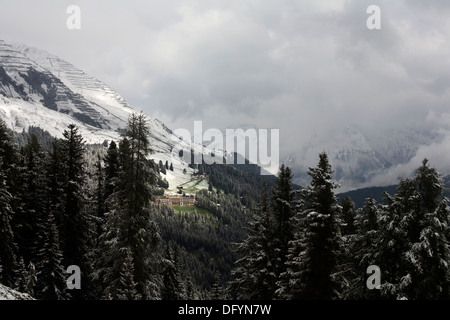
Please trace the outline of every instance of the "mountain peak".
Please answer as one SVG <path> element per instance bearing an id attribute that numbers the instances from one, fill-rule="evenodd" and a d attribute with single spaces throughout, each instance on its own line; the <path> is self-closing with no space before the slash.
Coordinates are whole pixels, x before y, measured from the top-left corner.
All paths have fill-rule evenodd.
<path id="1" fill-rule="evenodd" d="M 131 106 L 116 92 L 104 83 L 101 81 L 90 76 L 83 71 L 77 68 L 70 63 L 62 59 L 43 50 L 31 47 L 21 44 L 12 45 L 12 47 L 23 54 L 27 58 L 33 61 L 58 78 L 69 88 L 75 92 L 91 99 L 92 100 L 99 100 L 100 103 L 107 103 L 112 106 L 121 107 L 127 109 L 131 109 Z"/>
<path id="2" fill-rule="evenodd" d="M 88 144 L 102 143 L 106 140 L 119 140 L 121 131 L 127 126 L 129 115 L 136 111 L 115 91 L 101 81 L 96 79 L 64 60 L 43 50 L 32 48 L 22 44 L 9 45 L 0 39 L 0 116 L 10 128 L 17 132 L 27 131 L 30 126 L 38 127 L 49 132 L 52 136 L 60 137 L 70 124 L 77 125 L 80 133 Z M 156 161 L 177 161 L 171 158 L 171 152 L 175 144 L 172 131 L 159 120 L 147 115 L 148 124 L 150 128 L 150 140 Z M 167 178 L 172 185 L 177 186 L 190 176 L 180 173 L 172 178 Z M 176 170 L 190 170 L 186 164 L 178 163 Z"/>
<path id="3" fill-rule="evenodd" d="M 57 137 L 71 122 L 81 126 L 88 140 L 99 142 L 105 139 L 118 138 L 120 128 L 125 127 L 129 114 L 134 111 L 119 94 L 100 81 L 88 75 L 62 59 L 45 51 L 23 45 L 10 45 L 1 40 L 0 45 L 0 103 L 4 105 L 0 110 L 0 114 L 11 128 L 16 131 L 26 130 L 30 125 L 41 127 Z"/>

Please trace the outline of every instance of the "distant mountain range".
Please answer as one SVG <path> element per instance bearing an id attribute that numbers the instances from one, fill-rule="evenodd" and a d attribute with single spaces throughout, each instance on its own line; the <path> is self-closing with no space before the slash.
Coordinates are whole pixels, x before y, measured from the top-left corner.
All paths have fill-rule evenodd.
<path id="1" fill-rule="evenodd" d="M 327 152 L 330 162 L 334 171 L 334 179 L 338 181 L 341 186 L 341 192 L 366 187 L 397 184 L 400 178 L 405 178 L 402 172 L 397 173 L 395 169 L 400 166 L 405 166 L 417 153 L 420 148 L 441 140 L 444 136 L 436 130 L 430 130 L 424 127 L 411 127 L 395 128 L 374 132 L 368 132 L 362 127 L 355 125 L 333 130 L 324 136 L 316 136 L 300 150 L 296 150 L 285 160 L 286 164 L 292 167 L 295 174 L 294 181 L 302 186 L 309 182 L 307 174 L 307 166 L 316 166 L 318 159 L 318 154 L 323 151 Z"/>

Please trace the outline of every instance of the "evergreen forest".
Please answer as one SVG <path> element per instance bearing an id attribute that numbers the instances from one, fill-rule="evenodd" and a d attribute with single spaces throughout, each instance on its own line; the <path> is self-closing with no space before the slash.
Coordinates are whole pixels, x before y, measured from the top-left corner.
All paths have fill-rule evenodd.
<path id="1" fill-rule="evenodd" d="M 144 114 L 132 114 L 120 140 L 96 146 L 86 145 L 75 124 L 68 126 L 61 137 L 55 138 L 35 127 L 19 135 L 7 129 L 4 121 L 0 122 L 0 283 L 41 300 L 215 300 L 232 299 L 255 300 L 341 300 L 448 299 L 450 292 L 449 210 L 443 179 L 426 158 L 412 177 L 403 177 L 393 194 L 385 193 L 381 201 L 369 196 L 362 207 L 357 208 L 350 197 L 337 198 L 335 191 L 339 187 L 333 179 L 333 171 L 326 153 L 318 154 L 317 167 L 309 167 L 310 184 L 302 187 L 293 184 L 291 168 L 282 164 L 276 177 L 260 176 L 256 165 L 197 165 L 196 170 L 208 177 L 209 188 L 195 193 L 196 203 L 190 210 L 160 203 L 156 199 L 167 187 L 164 175 L 166 170 L 173 170 L 173 164 L 152 161 L 149 129 Z M 77 266 L 81 273 L 81 286 L 74 289 L 67 284 L 69 266 Z"/>

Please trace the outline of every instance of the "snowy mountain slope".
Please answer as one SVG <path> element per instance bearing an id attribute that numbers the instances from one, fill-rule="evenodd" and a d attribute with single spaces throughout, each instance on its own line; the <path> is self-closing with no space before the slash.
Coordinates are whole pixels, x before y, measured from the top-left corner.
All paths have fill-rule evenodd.
<path id="1" fill-rule="evenodd" d="M 413 158 L 420 147 L 440 140 L 442 136 L 438 133 L 416 127 L 391 129 L 370 133 L 355 125 L 334 130 L 326 135 L 315 135 L 303 149 L 291 154 L 284 162 L 294 168 L 294 181 L 302 186 L 310 182 L 306 172 L 309 167 L 316 167 L 318 159 L 318 154 L 324 151 L 328 154 L 334 173 L 334 177 L 341 185 L 340 192 L 365 187 L 372 186 L 372 182 L 375 178 L 387 173 L 389 169 L 400 164 L 405 164 Z M 393 179 L 392 184 L 398 182 Z"/>
<path id="2" fill-rule="evenodd" d="M 27 294 L 21 293 L 12 289 L 1 284 L 0 285 L 0 300 L 34 300 L 32 297 Z"/>
<path id="3" fill-rule="evenodd" d="M 89 102 L 96 105 L 96 109 L 112 128 L 116 129 L 124 126 L 124 119 L 126 120 L 132 108 L 128 104 L 121 96 L 105 84 L 81 71 L 69 63 L 61 59 L 42 50 L 27 47 L 23 45 L 12 45 L 13 48 L 20 52 L 26 57 L 36 63 L 47 71 L 51 73 L 73 92 L 81 96 Z"/>
<path id="4" fill-rule="evenodd" d="M 58 132 L 70 122 L 75 122 L 82 125 L 84 129 L 95 134 L 98 130 L 115 131 L 122 126 L 126 118 L 123 113 L 113 121 L 105 116 L 106 110 L 67 86 L 48 69 L 29 58 L 13 47 L 1 41 L 0 46 L 0 93 L 3 97 L 1 102 L 4 106 L 1 110 L 1 115 L 14 130 L 26 129 L 30 125 L 37 125 L 49 130 L 53 134 Z M 94 138 L 89 135 L 87 139 Z"/>
<path id="5" fill-rule="evenodd" d="M 77 125 L 81 134 L 87 143 L 101 143 L 105 140 L 120 140 L 120 132 L 126 125 L 130 114 L 136 112 L 118 93 L 102 82 L 88 75 L 63 59 L 39 49 L 27 47 L 26 45 L 10 45 L 0 39 L 0 117 L 4 119 L 9 127 L 17 132 L 25 131 L 30 126 L 37 126 L 49 132 L 54 136 L 60 137 L 69 124 L 73 123 Z M 176 192 L 176 186 L 190 181 L 190 174 L 194 170 L 176 158 L 172 157 L 171 152 L 179 141 L 172 131 L 157 119 L 147 115 L 150 132 L 151 145 L 154 152 L 151 157 L 158 161 L 173 163 L 174 171 L 167 174 L 167 179 L 171 188 Z M 202 147 L 194 145 L 194 149 L 199 153 Z"/>
<path id="6" fill-rule="evenodd" d="M 80 132 L 88 143 L 101 143 L 105 140 L 120 140 L 120 132 L 126 125 L 129 115 L 135 111 L 119 94 L 102 82 L 88 75 L 68 62 L 45 51 L 21 45 L 10 45 L 0 39 L 0 115 L 13 130 L 20 132 L 31 126 L 38 126 L 59 138 L 69 124 L 74 123 L 80 128 Z M 355 125 L 333 130 L 312 136 L 305 145 L 301 146 L 287 157 L 282 154 L 280 160 L 291 167 L 294 173 L 294 182 L 301 185 L 309 184 L 308 167 L 316 167 L 319 153 L 326 150 L 335 173 L 334 178 L 342 185 L 341 192 L 362 187 L 373 186 L 376 179 L 396 166 L 405 164 L 415 156 L 419 148 L 441 141 L 442 136 L 435 131 L 419 127 L 405 127 L 381 131 L 369 132 L 364 128 Z M 174 171 L 168 172 L 166 177 L 173 192 L 176 187 L 190 181 L 193 170 L 177 157 L 172 156 L 172 151 L 182 140 L 177 136 L 158 119 L 148 116 L 151 144 L 154 151 L 152 157 L 157 161 L 173 163 Z M 223 145 L 203 141 L 220 158 L 224 155 Z M 210 152 L 201 145 L 192 143 L 195 152 L 206 154 Z M 240 124 L 230 129 L 239 128 L 245 130 L 258 128 L 247 124 Z M 193 141 L 202 141 L 199 137 L 193 136 Z M 255 139 L 251 144 L 257 144 Z M 191 143 L 187 140 L 189 149 Z M 397 182 L 389 180 L 390 184 Z"/>

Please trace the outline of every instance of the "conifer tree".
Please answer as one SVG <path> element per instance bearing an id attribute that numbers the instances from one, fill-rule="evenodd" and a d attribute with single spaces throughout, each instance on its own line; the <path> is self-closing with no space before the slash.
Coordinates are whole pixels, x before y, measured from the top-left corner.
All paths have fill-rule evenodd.
<path id="1" fill-rule="evenodd" d="M 19 172 L 17 168 L 18 160 L 17 151 L 12 141 L 11 133 L 7 128 L 3 119 L 0 119 L 0 262 L 1 266 L 0 279 L 1 283 L 12 288 L 18 288 L 18 284 L 21 279 L 20 273 L 23 268 L 19 263 L 20 259 L 19 247 L 14 236 L 14 232 L 17 228 L 17 224 L 14 220 L 15 216 L 15 210 L 20 209 L 20 199 L 13 196 L 14 192 L 20 190 L 20 186 L 17 180 Z"/>
<path id="2" fill-rule="evenodd" d="M 114 141 L 111 141 L 104 159 L 105 166 L 104 170 L 105 184 L 104 198 L 106 199 L 113 193 L 117 180 L 119 169 L 119 153 L 117 145 Z"/>
<path id="3" fill-rule="evenodd" d="M 26 267 L 23 259 L 19 254 L 18 267 L 15 271 L 16 275 L 17 274 L 15 283 L 14 287 L 17 291 L 22 292 L 28 293 L 28 285 L 32 276 L 31 274 L 32 270 L 28 268 L 28 270 Z"/>
<path id="4" fill-rule="evenodd" d="M 351 199 L 350 197 L 346 196 L 340 202 L 341 207 L 342 207 L 340 216 L 343 223 L 341 230 L 341 233 L 343 236 L 350 235 L 354 234 L 356 231 L 355 224 L 356 214 L 355 205 Z"/>
<path id="5" fill-rule="evenodd" d="M 3 119 L 0 119 L 0 157 L 2 160 L 2 165 L 3 173 L 8 184 L 11 184 L 13 176 L 18 173 L 14 170 L 18 163 L 18 157 L 16 148 L 13 143 L 11 131 L 7 128 L 5 123 Z"/>
<path id="6" fill-rule="evenodd" d="M 176 245 L 173 251 L 168 243 L 165 251 L 164 262 L 164 270 L 162 274 L 163 280 L 163 284 L 161 290 L 161 299 L 166 300 L 179 300 L 183 298 L 183 288 L 181 279 L 179 274 L 178 265 L 178 252 Z"/>
<path id="7" fill-rule="evenodd" d="M 124 256 L 124 258 L 120 260 L 123 261 L 120 271 L 119 281 L 115 290 L 115 298 L 118 300 L 138 300 L 142 297 L 139 294 L 136 289 L 136 283 L 134 280 L 134 268 L 132 254 L 130 248 L 125 248 L 121 251 Z"/>
<path id="8" fill-rule="evenodd" d="M 85 253 L 85 234 L 86 222 L 83 213 L 83 200 L 82 187 L 84 182 L 85 176 L 83 155 L 85 150 L 83 138 L 78 132 L 78 128 L 72 124 L 64 132 L 63 154 L 65 155 L 64 162 L 65 168 L 65 202 L 63 218 L 64 227 L 63 232 L 63 238 L 65 259 L 65 263 L 69 265 L 74 264 L 79 264 L 83 258 Z"/>
<path id="9" fill-rule="evenodd" d="M 357 216 L 356 227 L 359 231 L 363 234 L 373 231 L 379 230 L 379 209 L 375 199 L 371 196 L 367 198 L 359 216 Z"/>
<path id="10" fill-rule="evenodd" d="M 243 257 L 235 262 L 235 267 L 232 272 L 234 279 L 231 285 L 236 294 L 239 299 L 250 300 L 266 300 L 274 298 L 276 287 L 277 276 L 274 272 L 272 256 L 273 258 L 275 249 L 272 238 L 273 230 L 273 224 L 266 187 L 264 187 L 259 205 L 258 214 L 253 215 L 253 221 L 249 221 L 247 226 L 248 236 L 238 247 L 238 251 Z"/>
<path id="11" fill-rule="evenodd" d="M 28 266 L 28 277 L 26 277 L 26 287 L 24 291 L 26 293 L 33 297 L 35 296 L 35 288 L 37 280 L 36 273 L 36 269 L 33 263 L 31 261 Z"/>
<path id="12" fill-rule="evenodd" d="M 45 210 L 44 206 L 46 185 L 45 184 L 44 157 L 41 151 L 41 147 L 36 135 L 32 134 L 28 142 L 22 151 L 23 163 L 22 175 L 23 177 L 23 192 L 21 197 L 22 204 L 21 208 L 16 214 L 15 223 L 21 226 L 16 231 L 16 236 L 20 250 L 20 254 L 24 260 L 24 264 L 28 265 L 31 261 L 36 262 L 36 233 L 38 221 Z"/>
<path id="13" fill-rule="evenodd" d="M 273 255 L 270 258 L 273 265 L 273 272 L 278 276 L 287 270 L 285 264 L 287 258 L 289 242 L 294 239 L 294 233 L 291 220 L 295 213 L 295 212 L 292 208 L 295 195 L 292 189 L 292 176 L 291 169 L 283 164 L 282 164 L 278 172 L 276 185 L 272 188 L 271 209 L 271 213 L 273 217 L 272 221 L 273 225 L 272 226 L 273 230 L 272 239 L 274 250 L 269 254 Z M 275 292 L 276 288 L 275 286 L 272 291 Z"/>
<path id="14" fill-rule="evenodd" d="M 151 167 L 150 162 L 147 158 L 151 151 L 149 140 L 149 128 L 146 122 L 146 117 L 142 114 L 132 114 L 129 119 L 126 135 L 130 143 L 130 148 L 131 162 L 122 173 L 130 178 L 125 180 L 124 191 L 125 200 L 127 204 L 126 210 L 129 220 L 127 242 L 129 242 L 132 253 L 135 270 L 135 280 L 138 284 L 138 292 L 143 295 L 143 299 L 150 298 L 147 287 L 151 278 L 150 271 L 150 267 L 148 259 L 150 251 L 154 251 L 154 242 L 159 236 L 152 229 L 152 223 L 149 218 L 149 206 L 152 196 L 150 187 L 156 183 L 156 176 Z"/>
<path id="15" fill-rule="evenodd" d="M 105 201 L 105 185 L 104 168 L 99 154 L 95 165 L 96 173 L 95 175 L 97 184 L 96 189 L 96 214 L 97 218 L 102 218 L 105 211 L 104 205 Z"/>
<path id="16" fill-rule="evenodd" d="M 159 165 L 159 169 L 161 173 L 166 174 L 167 172 L 166 173 L 166 168 L 164 164 L 163 166 L 162 160 L 159 160 L 159 164 L 157 165 Z"/>
<path id="17" fill-rule="evenodd" d="M 107 201 L 107 206 L 111 208 L 105 215 L 105 221 L 102 227 L 102 233 L 99 238 L 99 243 L 97 251 L 98 257 L 95 262 L 95 267 L 92 276 L 94 283 L 98 283 L 102 284 L 101 299 L 113 299 L 116 295 L 115 287 L 117 286 L 117 282 L 120 277 L 120 273 L 122 270 L 123 261 L 124 257 L 121 253 L 120 249 L 125 248 L 125 244 L 119 242 L 119 229 L 124 227 L 121 224 L 120 211 L 115 207 L 117 203 L 111 195 Z"/>
<path id="18" fill-rule="evenodd" d="M 160 240 L 159 234 L 156 225 L 150 219 L 150 214 L 153 209 L 149 202 L 152 198 L 151 187 L 156 183 L 155 174 L 147 157 L 150 151 L 148 136 L 149 132 L 144 115 L 131 114 L 124 138 L 120 141 L 118 157 L 120 165 L 113 193 L 107 198 L 107 206 L 109 210 L 106 214 L 105 227 L 102 237 L 102 247 L 104 251 L 95 277 L 104 280 L 107 286 L 106 290 L 108 297 L 113 297 L 117 284 L 115 280 L 119 277 L 125 256 L 121 252 L 127 248 L 131 253 L 133 268 L 133 280 L 136 284 L 136 292 L 143 299 L 158 298 L 158 286 L 154 264 L 160 260 L 156 257 L 156 248 Z"/>
<path id="19" fill-rule="evenodd" d="M 97 183 L 95 193 L 95 200 L 96 206 L 94 216 L 95 216 L 96 232 L 95 241 L 95 245 L 97 245 L 99 241 L 98 237 L 99 238 L 102 232 L 102 225 L 104 221 L 104 215 L 106 211 L 105 202 L 105 196 L 106 192 L 104 172 L 102 161 L 99 154 L 95 166 L 96 170 L 95 177 Z"/>
<path id="20" fill-rule="evenodd" d="M 65 139 L 63 140 L 62 149 L 64 156 L 64 167 L 65 177 L 63 217 L 62 218 L 63 227 L 61 236 L 63 245 L 64 261 L 65 266 L 74 265 L 80 266 L 81 276 L 84 280 L 81 290 L 76 290 L 71 296 L 76 299 L 86 298 L 91 289 L 88 275 L 91 273 L 91 266 L 88 260 L 89 244 L 91 240 L 91 225 L 85 207 L 85 194 L 83 190 L 86 175 L 84 157 L 85 148 L 83 138 L 78 132 L 78 127 L 71 123 L 63 134 Z"/>
<path id="21" fill-rule="evenodd" d="M 12 133 L 7 127 L 3 119 L 0 119 L 0 239 L 0 263 L 2 266 L 2 271 L 0 274 L 0 282 L 12 288 L 18 289 L 19 283 L 24 282 L 20 273 L 24 270 L 24 266 L 20 264 L 20 249 L 15 234 L 21 230 L 23 223 L 17 219 L 17 212 L 22 211 L 22 176 L 19 161 L 19 156 L 16 147 L 13 142 Z"/>
<path id="22" fill-rule="evenodd" d="M 290 242 L 300 248 L 291 248 L 291 253 L 299 253 L 299 259 L 291 260 L 295 267 L 287 271 L 299 279 L 292 283 L 295 287 L 287 288 L 295 298 L 312 299 L 330 299 L 337 298 L 340 288 L 335 275 L 338 271 L 339 258 L 341 254 L 341 242 L 339 217 L 339 207 L 333 190 L 338 186 L 332 179 L 332 170 L 326 153 L 320 153 L 317 168 L 309 168 L 308 173 L 311 177 L 311 184 L 302 191 L 305 201 L 305 209 L 302 213 L 305 217 L 303 222 L 305 230 L 304 234 L 299 233 L 298 241 Z M 298 272 L 292 273 L 297 268 Z"/>
<path id="23" fill-rule="evenodd" d="M 226 285 L 224 285 L 223 280 L 223 276 L 217 271 L 215 274 L 215 282 L 213 283 L 210 295 L 210 299 L 213 300 L 228 300 L 229 298 L 228 289 Z"/>
<path id="24" fill-rule="evenodd" d="M 2 167 L 2 159 L 0 156 L 0 260 L 2 267 L 2 271 L 0 274 L 0 282 L 5 285 L 12 288 L 16 288 L 16 282 L 18 279 L 19 266 L 17 252 L 18 254 L 18 249 L 11 226 L 11 220 L 14 213 L 10 204 L 12 199 L 12 196 L 7 189 L 6 180 Z"/>
<path id="25" fill-rule="evenodd" d="M 410 299 L 448 299 L 449 295 L 448 291 L 449 287 L 450 275 L 447 264 L 450 260 L 449 244 L 449 212 L 447 204 L 447 199 L 443 196 L 444 184 L 436 169 L 428 166 L 428 159 L 423 159 L 422 166 L 418 169 L 414 180 L 419 200 L 417 208 L 413 211 L 409 221 L 408 233 L 412 246 L 410 250 L 406 255 L 410 264 L 410 283 L 407 274 L 406 289 L 403 285 L 403 290 Z"/>
<path id="26" fill-rule="evenodd" d="M 418 242 L 413 244 L 408 257 L 411 264 L 411 268 L 410 277 L 406 276 L 408 280 L 403 283 L 406 286 L 401 289 L 407 293 L 406 294 L 409 299 L 419 300 L 449 300 L 450 276 L 448 265 L 450 260 L 450 254 L 447 235 L 449 228 L 449 213 L 446 201 L 443 201 L 439 207 L 433 212 L 425 214 L 425 225 L 420 234 Z"/>
<path id="27" fill-rule="evenodd" d="M 47 179 L 46 193 L 47 207 L 46 212 L 52 212 L 53 215 L 60 234 L 63 232 L 63 217 L 62 213 L 64 206 L 64 185 L 65 177 L 62 150 L 61 145 L 61 141 L 55 139 L 52 143 L 52 150 L 49 155 L 46 165 L 45 171 Z"/>
<path id="28" fill-rule="evenodd" d="M 294 235 L 294 239 L 289 242 L 289 244 L 286 264 L 286 271 L 281 274 L 277 283 L 278 288 L 276 292 L 277 297 L 284 300 L 299 300 L 305 298 L 302 288 L 301 278 L 302 270 L 302 254 L 305 249 L 304 238 L 305 240 L 305 219 L 299 219 L 296 223 L 297 227 L 297 231 Z"/>
<path id="29" fill-rule="evenodd" d="M 49 300 L 63 300 L 69 297 L 66 291 L 67 286 L 66 281 L 65 271 L 62 266 L 63 255 L 60 248 L 59 233 L 53 213 L 51 211 L 44 217 L 42 217 L 41 225 L 38 236 L 40 247 L 37 253 L 37 261 L 36 272 L 37 284 L 36 282 L 37 290 L 36 297 L 40 299 Z"/>
<path id="30" fill-rule="evenodd" d="M 360 209 L 355 221 L 356 234 L 347 243 L 347 252 L 346 256 L 349 261 L 350 267 L 350 271 L 348 277 L 349 285 L 345 288 L 344 299 L 380 299 L 379 290 L 368 290 L 366 283 L 367 277 L 367 268 L 372 265 L 378 265 L 377 252 L 380 239 L 380 228 L 379 224 L 380 216 L 382 211 L 381 206 L 377 204 L 374 198 L 371 196 L 365 200 L 364 208 Z"/>
<path id="31" fill-rule="evenodd" d="M 381 293 L 383 298 L 402 299 L 444 299 L 448 297 L 449 280 L 448 263 L 449 259 L 448 236 L 448 211 L 447 200 L 443 195 L 443 182 L 436 170 L 428 166 L 428 160 L 424 159 L 414 178 L 406 178 L 401 180 L 395 196 L 388 198 L 389 202 L 384 215 L 382 215 L 380 233 L 380 248 L 378 256 L 385 280 L 381 286 Z"/>
<path id="32" fill-rule="evenodd" d="M 381 211 L 380 218 L 380 230 L 378 248 L 375 258 L 382 272 L 383 278 L 380 293 L 384 299 L 399 299 L 404 298 L 399 287 L 399 282 L 407 267 L 404 257 L 405 252 L 410 248 L 411 244 L 408 238 L 408 234 L 404 219 L 404 213 L 409 211 L 415 205 L 414 184 L 411 179 L 404 179 L 400 181 L 396 194 L 393 197 L 386 195 L 388 205 Z"/>

